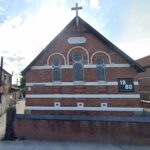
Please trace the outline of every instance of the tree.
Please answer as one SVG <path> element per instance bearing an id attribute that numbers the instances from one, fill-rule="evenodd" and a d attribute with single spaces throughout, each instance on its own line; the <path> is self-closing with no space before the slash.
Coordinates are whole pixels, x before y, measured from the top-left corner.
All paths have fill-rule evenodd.
<path id="1" fill-rule="evenodd" d="M 19 88 L 24 88 L 25 86 L 25 77 L 23 75 L 20 79 L 20 83 Z"/>

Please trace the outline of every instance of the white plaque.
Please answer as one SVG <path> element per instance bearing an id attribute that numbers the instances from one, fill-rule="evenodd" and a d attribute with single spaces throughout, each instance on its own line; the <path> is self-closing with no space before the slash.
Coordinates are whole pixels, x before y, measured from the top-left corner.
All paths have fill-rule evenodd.
<path id="1" fill-rule="evenodd" d="M 69 38 L 68 39 L 68 43 L 71 44 L 78 44 L 85 43 L 86 42 L 86 38 L 84 37 L 71 37 Z"/>

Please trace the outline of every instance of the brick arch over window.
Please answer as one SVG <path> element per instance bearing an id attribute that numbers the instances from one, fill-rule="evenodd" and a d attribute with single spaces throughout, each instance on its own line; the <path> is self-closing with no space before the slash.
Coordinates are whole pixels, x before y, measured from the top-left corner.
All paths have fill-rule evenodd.
<path id="1" fill-rule="evenodd" d="M 111 58 L 109 54 L 103 51 L 96 51 L 98 52 L 94 52 L 91 57 L 91 64 L 95 63 L 96 58 L 100 56 L 103 57 L 104 57 L 105 64 L 106 63 L 112 64 L 111 63 Z"/>
<path id="2" fill-rule="evenodd" d="M 70 48 L 67 54 L 67 62 L 68 66 L 70 63 L 69 62 L 69 58 L 71 58 L 73 57 L 69 55 L 74 51 L 77 51 L 78 48 L 81 52 L 82 50 L 84 54 L 85 52 L 87 59 L 87 64 L 89 64 L 89 53 L 87 49 L 81 46 L 74 46 L 76 47 L 72 47 L 71 50 Z"/>
<path id="3" fill-rule="evenodd" d="M 58 58 L 60 59 L 61 63 L 62 64 L 66 65 L 66 59 L 64 55 L 60 53 L 53 53 L 48 57 L 47 61 L 47 65 L 53 64 L 52 63 L 53 59 Z"/>

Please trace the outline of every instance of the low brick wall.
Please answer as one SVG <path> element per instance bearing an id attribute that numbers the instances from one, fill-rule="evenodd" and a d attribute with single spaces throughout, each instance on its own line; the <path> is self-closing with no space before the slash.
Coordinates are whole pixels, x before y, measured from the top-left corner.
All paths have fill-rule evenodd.
<path id="1" fill-rule="evenodd" d="M 108 116 L 75 116 L 63 115 L 65 116 L 57 115 L 48 115 L 50 116 L 42 115 L 16 115 L 16 119 L 14 125 L 14 127 L 15 133 L 18 138 L 27 139 L 42 139 L 65 140 L 83 140 L 90 141 L 111 142 L 116 143 L 120 142 L 127 143 L 150 144 L 150 118 L 148 117 L 130 117 Z"/>

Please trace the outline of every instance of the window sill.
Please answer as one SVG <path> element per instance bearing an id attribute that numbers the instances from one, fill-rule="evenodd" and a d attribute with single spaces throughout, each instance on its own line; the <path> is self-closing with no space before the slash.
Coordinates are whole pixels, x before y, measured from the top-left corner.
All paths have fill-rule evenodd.
<path id="1" fill-rule="evenodd" d="M 60 81 L 55 81 L 51 83 L 57 85 L 58 84 L 62 84 L 62 82 Z"/>
<path id="2" fill-rule="evenodd" d="M 99 85 L 102 84 L 106 84 L 107 83 L 104 79 L 104 81 L 97 81 L 98 86 Z"/>
<path id="3" fill-rule="evenodd" d="M 76 85 L 84 85 L 86 83 L 83 81 L 74 81 L 73 84 Z"/>

